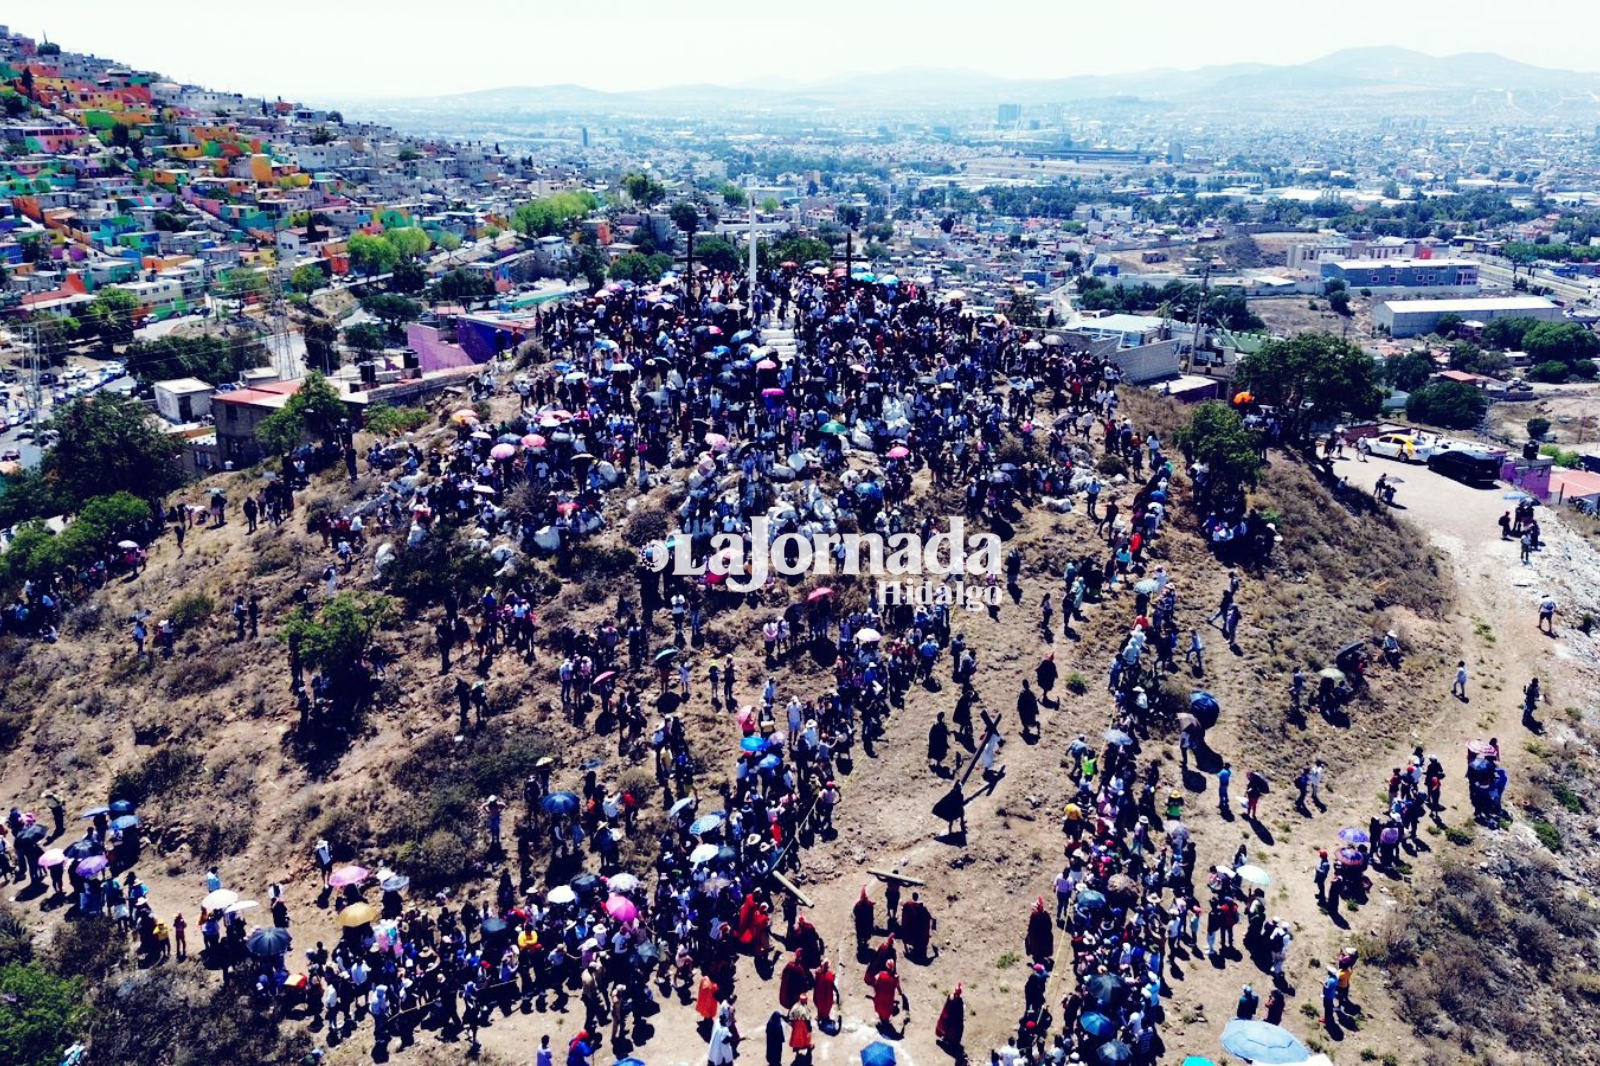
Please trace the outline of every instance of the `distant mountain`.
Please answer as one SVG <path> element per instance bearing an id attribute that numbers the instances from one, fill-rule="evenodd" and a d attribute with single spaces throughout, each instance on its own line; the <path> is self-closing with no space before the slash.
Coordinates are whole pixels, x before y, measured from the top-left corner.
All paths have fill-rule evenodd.
<path id="1" fill-rule="evenodd" d="M 1523 118 L 1577 108 L 1600 110 L 1600 75 L 1548 69 L 1483 52 L 1440 57 L 1400 47 L 1348 48 L 1306 63 L 1291 65 L 1241 63 L 1182 70 L 1166 68 L 1116 75 L 1072 75 L 1042 79 L 1010 79 L 969 70 L 912 67 L 883 72 L 850 73 L 812 82 L 769 76 L 737 86 L 698 84 L 635 92 L 605 92 L 575 85 L 501 88 L 448 96 L 365 102 L 365 109 L 387 112 L 492 113 L 502 116 L 546 114 L 674 114 L 713 110 L 730 112 L 893 109 L 988 110 L 1003 102 L 1030 105 L 1075 103 L 1116 98 L 1189 109 L 1278 112 L 1343 108 L 1381 96 L 1385 113 L 1449 113 L 1470 107 L 1487 118 Z M 1490 113 L 1497 105 L 1506 108 L 1506 116 Z"/>

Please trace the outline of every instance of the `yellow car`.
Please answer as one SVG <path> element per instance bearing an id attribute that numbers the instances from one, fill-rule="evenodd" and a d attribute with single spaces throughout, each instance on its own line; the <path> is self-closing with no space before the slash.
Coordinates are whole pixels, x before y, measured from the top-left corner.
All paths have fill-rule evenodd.
<path id="1" fill-rule="evenodd" d="M 1400 434 L 1385 434 L 1372 439 L 1369 443 L 1369 452 L 1373 455 L 1397 459 L 1407 463 L 1421 461 L 1423 457 L 1419 455 L 1417 440 L 1412 436 Z"/>

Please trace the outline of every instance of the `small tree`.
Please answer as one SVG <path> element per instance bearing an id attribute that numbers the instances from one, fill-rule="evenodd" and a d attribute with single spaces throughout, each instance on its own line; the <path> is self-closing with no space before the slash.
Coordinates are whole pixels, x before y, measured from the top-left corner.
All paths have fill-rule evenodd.
<path id="1" fill-rule="evenodd" d="M 378 319 L 392 332 L 397 332 L 405 322 L 414 321 L 421 316 L 423 308 L 418 303 L 398 294 L 390 293 L 380 293 L 362 298 L 361 306 L 369 314 Z"/>
<path id="2" fill-rule="evenodd" d="M 344 329 L 344 342 L 362 358 L 367 358 L 374 352 L 382 350 L 386 342 L 386 335 L 383 328 L 373 323 L 359 323 Z"/>
<path id="3" fill-rule="evenodd" d="M 1216 400 L 1201 404 L 1196 408 L 1188 426 L 1179 431 L 1180 441 L 1190 444 L 1196 461 L 1205 463 L 1210 471 L 1209 482 L 1212 491 L 1228 496 L 1248 485 L 1254 485 L 1262 464 L 1260 456 L 1260 433 L 1246 426 L 1239 414 L 1227 405 Z"/>
<path id="4" fill-rule="evenodd" d="M 1526 429 L 1530 439 L 1536 441 L 1542 440 L 1551 428 L 1551 423 L 1548 419 L 1541 416 L 1536 416 L 1527 420 Z"/>
<path id="5" fill-rule="evenodd" d="M 365 593 L 340 593 L 327 602 L 314 614 L 302 606 L 282 627 L 281 638 L 286 642 L 292 637 L 298 637 L 301 656 L 304 661 L 320 671 L 333 682 L 336 691 L 349 692 L 349 682 L 359 675 L 359 664 L 369 647 L 373 633 L 393 619 L 397 613 L 395 600 L 387 596 Z"/>
<path id="6" fill-rule="evenodd" d="M 330 319 L 315 318 L 306 323 L 303 331 L 308 366 L 330 374 L 339 364 L 337 348 L 338 328 Z"/>
<path id="7" fill-rule="evenodd" d="M 257 438 L 268 451 L 275 454 L 284 454 L 300 444 L 310 433 L 332 438 L 349 411 L 337 391 L 322 374 L 312 371 L 303 381 L 299 390 L 294 393 L 280 410 L 262 421 L 257 428 Z"/>
<path id="8" fill-rule="evenodd" d="M 1453 429 L 1471 428 L 1481 421 L 1488 408 L 1488 399 L 1481 390 L 1462 382 L 1442 381 L 1427 385 L 1411 393 L 1407 401 L 1407 416 L 1412 420 Z"/>

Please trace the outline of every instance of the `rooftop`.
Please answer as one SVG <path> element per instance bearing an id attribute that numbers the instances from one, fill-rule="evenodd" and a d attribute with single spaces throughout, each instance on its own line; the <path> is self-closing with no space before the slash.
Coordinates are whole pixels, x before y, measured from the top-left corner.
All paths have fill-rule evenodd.
<path id="1" fill-rule="evenodd" d="M 1545 298 L 1530 296 L 1509 296 L 1505 297 L 1472 297 L 1385 301 L 1384 305 L 1392 311 L 1431 313 L 1466 313 L 1488 311 L 1525 311 L 1554 309 L 1555 305 Z"/>

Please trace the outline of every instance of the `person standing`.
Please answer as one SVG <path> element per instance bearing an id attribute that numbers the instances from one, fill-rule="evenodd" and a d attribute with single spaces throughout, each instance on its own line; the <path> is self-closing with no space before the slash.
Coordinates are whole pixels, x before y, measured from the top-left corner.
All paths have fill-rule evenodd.
<path id="1" fill-rule="evenodd" d="M 1219 811 L 1226 815 L 1229 809 L 1229 787 L 1232 776 L 1231 763 L 1225 761 L 1222 768 L 1217 773 Z"/>
<path id="2" fill-rule="evenodd" d="M 945 713 L 942 711 L 937 713 L 935 722 L 929 728 L 927 747 L 927 760 L 932 767 L 942 772 L 944 768 L 944 762 L 950 752 L 950 734 L 946 719 Z"/>
<path id="3" fill-rule="evenodd" d="M 1541 599 L 1539 608 L 1538 621 L 1538 628 L 1549 635 L 1553 636 L 1553 618 L 1558 609 L 1556 602 L 1552 596 L 1545 594 Z"/>
<path id="4" fill-rule="evenodd" d="M 1466 689 L 1468 678 L 1468 673 L 1465 661 L 1459 660 L 1451 690 L 1451 695 L 1465 703 L 1468 699 Z"/>
<path id="5" fill-rule="evenodd" d="M 1326 887 L 1328 878 L 1331 871 L 1331 864 L 1326 850 L 1319 850 L 1319 856 L 1314 876 L 1314 882 L 1316 886 L 1318 903 L 1320 907 L 1326 907 L 1328 903 Z"/>
<path id="6" fill-rule="evenodd" d="M 1320 808 L 1323 806 L 1320 796 L 1320 789 L 1326 773 L 1326 765 L 1325 760 L 1318 758 L 1307 772 L 1311 801 Z"/>

